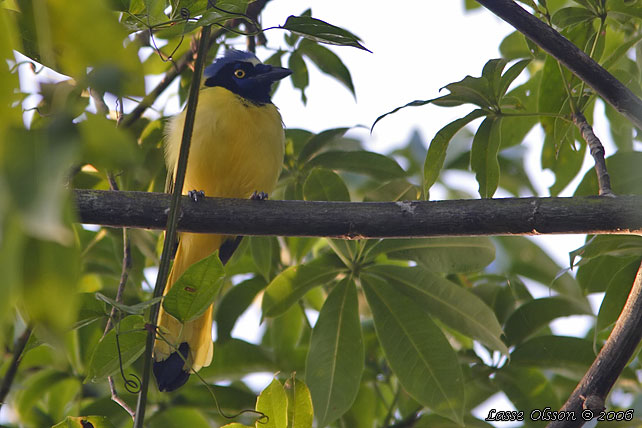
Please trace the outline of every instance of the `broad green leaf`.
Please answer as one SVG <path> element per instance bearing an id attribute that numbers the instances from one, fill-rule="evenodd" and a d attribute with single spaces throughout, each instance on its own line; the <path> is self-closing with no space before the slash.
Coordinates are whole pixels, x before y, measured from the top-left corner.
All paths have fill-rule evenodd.
<path id="1" fill-rule="evenodd" d="M 349 89 L 352 94 L 355 95 L 355 91 L 349 69 L 343 63 L 339 57 L 327 48 L 307 40 L 302 40 L 297 50 L 304 56 L 308 58 L 324 73 L 333 77 Z"/>
<path id="2" fill-rule="evenodd" d="M 522 58 L 531 56 L 531 53 L 525 39 L 524 35 L 517 31 L 514 31 L 504 38 L 500 44 L 499 49 L 501 56 L 510 60 Z"/>
<path id="3" fill-rule="evenodd" d="M 531 300 L 525 303 L 512 313 L 506 322 L 504 329 L 509 344 L 518 344 L 524 341 L 557 318 L 574 315 L 593 315 L 590 306 L 578 302 L 561 296 L 550 297 Z"/>
<path id="4" fill-rule="evenodd" d="M 342 46 L 350 46 L 369 51 L 360 42 L 358 37 L 346 30 L 310 16 L 289 16 L 282 28 L 283 28 L 308 39 L 318 42 Z"/>
<path id="5" fill-rule="evenodd" d="M 307 162 L 307 167 L 313 167 L 318 166 L 330 169 L 344 170 L 350 172 L 366 174 L 381 180 L 388 180 L 405 176 L 406 172 L 402 169 L 396 161 L 388 157 L 378 153 L 365 151 L 343 151 L 333 150 L 321 153 Z"/>
<path id="6" fill-rule="evenodd" d="M 94 351 L 89 367 L 86 381 L 96 381 L 108 376 L 115 374 L 119 369 L 119 358 L 124 369 L 133 363 L 144 351 L 147 334 L 143 317 L 139 315 L 131 315 L 122 319 L 117 327 L 109 331 L 99 342 Z"/>
<path id="7" fill-rule="evenodd" d="M 290 55 L 288 61 L 288 67 L 292 72 L 291 78 L 293 86 L 301 91 L 301 98 L 303 103 L 307 104 L 307 98 L 305 94 L 305 90 L 309 84 L 309 76 L 307 67 L 300 53 L 295 50 Z"/>
<path id="8" fill-rule="evenodd" d="M 491 198 L 496 191 L 499 181 L 499 165 L 497 157 L 498 151 L 501 144 L 501 124 L 502 118 L 487 117 L 478 128 L 473 140 L 470 158 L 471 168 L 476 174 L 476 179 L 479 184 L 479 193 L 482 198 Z"/>
<path id="9" fill-rule="evenodd" d="M 195 319 L 203 313 L 214 301 L 218 294 L 224 278 L 224 268 L 218 256 L 218 250 L 214 253 L 190 266 L 172 286 L 171 290 L 163 297 L 163 308 L 178 320 L 183 323 Z"/>
<path id="10" fill-rule="evenodd" d="M 342 137 L 350 128 L 335 128 L 326 130 L 314 135 L 310 136 L 308 140 L 307 140 L 299 153 L 298 160 L 299 163 L 303 163 L 320 151 L 324 147 Z"/>
<path id="11" fill-rule="evenodd" d="M 632 262 L 640 259 L 637 257 L 622 257 L 604 256 L 592 259 L 578 268 L 576 279 L 586 294 L 606 291 L 615 274 L 627 265 Z"/>
<path id="12" fill-rule="evenodd" d="M 312 401 L 309 389 L 304 382 L 298 379 L 291 377 L 286 380 L 284 387 L 287 397 L 288 404 L 287 409 L 288 419 L 288 424 L 287 428 L 312 428 L 313 418 L 313 410 Z"/>
<path id="13" fill-rule="evenodd" d="M 217 342 L 221 343 L 231 338 L 230 334 L 235 325 L 237 320 L 251 304 L 259 292 L 265 288 L 267 284 L 263 278 L 257 276 L 240 283 L 232 287 L 222 298 L 217 308 L 215 317 L 217 330 Z"/>
<path id="14" fill-rule="evenodd" d="M 454 135 L 472 121 L 487 114 L 480 109 L 476 109 L 464 117 L 456 120 L 448 124 L 439 130 L 435 136 L 431 141 L 426 156 L 424 164 L 423 181 L 423 185 L 424 195 L 428 196 L 430 187 L 437 181 L 440 172 L 443 166 L 448 146 Z"/>
<path id="15" fill-rule="evenodd" d="M 595 328 L 597 333 L 607 327 L 616 321 L 620 315 L 631 290 L 637 272 L 640 267 L 640 259 L 636 258 L 615 272 L 609 281 L 606 289 L 606 293 L 600 307 Z"/>
<path id="16" fill-rule="evenodd" d="M 315 414 L 320 427 L 326 426 L 344 414 L 352 405 L 358 393 L 365 357 L 360 325 L 357 292 L 353 281 L 347 278 L 339 282 L 333 289 L 327 298 L 312 333 L 306 364 L 306 382 L 309 386 L 315 408 Z"/>
<path id="17" fill-rule="evenodd" d="M 642 195 L 642 168 L 639 167 L 642 163 L 642 152 L 618 152 L 613 155 L 606 158 L 606 164 L 611 179 L 612 189 L 616 194 L 623 195 L 629 194 Z M 585 175 L 575 192 L 574 196 L 578 196 L 597 195 L 598 186 L 595 172 L 592 168 Z"/>
<path id="18" fill-rule="evenodd" d="M 480 270 L 492 262 L 495 257 L 495 247 L 490 239 L 483 237 L 458 237 L 454 238 L 427 238 L 405 239 L 385 239 L 371 251 L 369 256 L 373 257 L 384 252 L 391 258 L 396 259 L 415 260 L 429 270 L 435 272 L 451 273 L 462 272 L 471 272 Z"/>
<path id="19" fill-rule="evenodd" d="M 52 368 L 48 368 L 39 371 L 33 374 L 26 379 L 20 390 L 18 390 L 15 400 L 17 413 L 23 418 L 28 417 L 36 405 L 50 389 L 59 383 L 69 379 L 69 374 L 57 370 Z"/>
<path id="20" fill-rule="evenodd" d="M 324 168 L 314 168 L 308 176 L 304 184 L 303 189 L 304 199 L 310 201 L 350 201 L 350 195 L 347 187 L 343 180 L 339 175 L 332 171 Z"/>
<path id="21" fill-rule="evenodd" d="M 283 385 L 275 377 L 272 382 L 263 390 L 257 399 L 256 410 L 264 414 L 269 418 L 259 425 L 265 428 L 288 428 L 287 419 L 287 397 Z"/>
<path id="22" fill-rule="evenodd" d="M 105 168 L 108 169 L 125 168 L 132 167 L 140 162 L 142 153 L 139 149 L 134 139 L 130 133 L 117 127 L 115 120 L 109 120 L 102 116 L 85 113 L 86 119 L 78 123 L 78 127 L 82 141 L 82 161 L 91 164 L 99 169 Z"/>
<path id="23" fill-rule="evenodd" d="M 608 120 L 610 133 L 613 141 L 619 150 L 627 152 L 633 152 L 633 126 L 631 122 L 609 104 L 605 104 L 605 114 Z"/>
<path id="24" fill-rule="evenodd" d="M 566 27 L 579 24 L 583 22 L 591 21 L 594 19 L 598 18 L 591 10 L 580 7 L 567 7 L 558 10 L 554 13 L 551 19 L 553 24 L 559 27 Z"/>
<path id="25" fill-rule="evenodd" d="M 51 427 L 54 428 L 86 428 L 90 427 L 97 428 L 114 428 L 114 425 L 109 421 L 107 417 L 103 416 L 91 416 L 77 417 L 67 416 L 65 420 Z"/>
<path id="26" fill-rule="evenodd" d="M 435 105 L 446 107 L 451 107 L 469 103 L 484 108 L 488 108 L 493 106 L 493 100 L 494 96 L 492 92 L 487 79 L 482 77 L 478 78 L 470 76 L 467 76 L 459 82 L 450 83 L 444 87 L 450 91 L 450 94 L 431 100 Z"/>
<path id="27" fill-rule="evenodd" d="M 274 317 L 283 313 L 293 304 L 305 295 L 311 288 L 331 282 L 340 273 L 345 270 L 345 266 L 340 263 L 335 256 L 322 256 L 308 263 L 288 268 L 275 277 L 265 290 L 262 301 L 262 307 L 263 317 Z"/>
<path id="28" fill-rule="evenodd" d="M 497 385 L 501 388 L 517 409 L 543 409 L 547 407 L 554 409 L 559 409 L 562 404 L 553 386 L 546 376 L 539 370 L 535 368 L 521 367 L 517 367 L 512 364 L 497 371 L 494 380 Z M 531 412 L 525 411 L 525 416 Z"/>
<path id="29" fill-rule="evenodd" d="M 119 303 L 112 299 L 106 296 L 101 293 L 95 293 L 95 298 L 117 308 L 122 312 L 129 314 L 136 315 L 140 315 L 149 307 L 155 304 L 161 300 L 160 296 L 134 305 L 126 305 Z"/>
<path id="30" fill-rule="evenodd" d="M 270 281 L 272 278 L 273 272 L 280 256 L 280 248 L 278 242 L 275 237 L 269 237 L 252 236 L 248 237 L 253 261 L 258 271 L 266 281 Z"/>
<path id="31" fill-rule="evenodd" d="M 515 63 L 501 76 L 497 90 L 498 98 L 502 98 L 508 89 L 510 85 L 522 72 L 530 63 L 532 61 L 529 59 L 525 59 Z"/>
<path id="32" fill-rule="evenodd" d="M 636 18 L 642 18 L 642 11 L 636 1 L 624 0 L 608 0 L 608 9 L 610 13 L 614 12 Z"/>
<path id="33" fill-rule="evenodd" d="M 570 253 L 570 264 L 573 265 L 575 257 L 581 257 L 583 261 L 587 261 L 593 258 L 607 255 L 619 257 L 634 256 L 642 255 L 642 237 L 634 235 L 595 235 L 584 245 Z"/>
<path id="34" fill-rule="evenodd" d="M 417 267 L 406 267 L 375 265 L 366 270 L 384 278 L 399 291 L 416 301 L 426 308 L 430 315 L 440 320 L 450 327 L 474 339 L 478 340 L 490 348 L 508 355 L 508 350 L 501 339 L 502 329 L 493 311 L 476 295 L 453 283 L 448 280 Z"/>
<path id="35" fill-rule="evenodd" d="M 398 291 L 385 280 L 377 276 L 364 273 L 360 277 L 367 300 L 372 312 L 377 336 L 389 363 L 404 389 L 417 401 L 437 413 L 463 425 L 464 399 L 464 379 L 455 353 L 440 329 L 434 323 L 422 305 Z"/>
<path id="36" fill-rule="evenodd" d="M 173 406 L 164 409 L 154 414 L 146 422 L 147 425 L 151 427 L 179 427 L 202 428 L 209 428 L 211 426 L 201 411 L 189 407 L 177 406 Z"/>
<path id="37" fill-rule="evenodd" d="M 595 359 L 595 355 L 592 341 L 575 337 L 561 336 L 538 336 L 516 346 L 511 355 L 511 365 L 538 367 L 542 369 L 556 369 L 560 370 L 564 373 L 581 377 L 586 371 Z"/>
<path id="38" fill-rule="evenodd" d="M 304 358 L 297 348 L 301 337 L 304 326 L 304 313 L 299 305 L 294 305 L 282 314 L 267 321 L 268 327 L 264 336 L 264 341 L 269 340 L 269 346 L 272 348 L 276 363 L 283 367 L 302 367 Z"/>
<path id="39" fill-rule="evenodd" d="M 260 346 L 237 339 L 232 338 L 222 343 L 216 343 L 215 356 L 211 365 L 202 369 L 199 373 L 206 379 L 222 380 L 239 379 L 248 374 L 258 372 L 274 372 L 278 369 L 271 356 Z M 260 328 L 257 324 L 256 328 Z"/>

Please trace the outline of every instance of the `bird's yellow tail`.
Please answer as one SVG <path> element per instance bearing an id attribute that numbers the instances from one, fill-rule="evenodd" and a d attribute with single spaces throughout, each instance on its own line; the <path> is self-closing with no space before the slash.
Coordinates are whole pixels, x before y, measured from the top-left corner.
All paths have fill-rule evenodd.
<path id="1" fill-rule="evenodd" d="M 198 371 L 201 367 L 211 364 L 213 353 L 213 344 L 211 335 L 212 317 L 213 309 L 211 305 L 200 317 L 184 324 L 180 322 L 161 308 L 158 320 L 158 330 L 164 339 L 156 339 L 154 347 L 154 372 L 160 391 L 172 391 L 183 385 L 188 380 L 191 369 Z M 174 262 L 163 294 L 167 293 L 189 266 L 208 256 L 221 246 L 225 236 L 187 233 L 181 233 Z"/>

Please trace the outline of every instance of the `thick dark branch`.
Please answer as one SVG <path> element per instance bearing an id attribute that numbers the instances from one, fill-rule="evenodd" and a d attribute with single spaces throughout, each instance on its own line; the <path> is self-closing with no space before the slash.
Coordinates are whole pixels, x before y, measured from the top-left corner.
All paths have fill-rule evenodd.
<path id="1" fill-rule="evenodd" d="M 263 201 L 232 199 L 206 198 L 195 203 L 185 196 L 181 205 L 182 214 L 179 220 L 179 231 L 242 235 L 323 236 L 351 239 L 362 238 L 489 235 L 573 233 L 638 233 L 642 231 L 642 196 L 620 196 L 616 198 L 590 197 L 564 198 L 524 198 L 441 201 L 385 202 L 355 202 Z M 129 227 L 153 229 L 163 229 L 166 225 L 170 195 L 160 193 L 75 190 L 79 222 L 115 227 Z"/>
<path id="2" fill-rule="evenodd" d="M 604 156 L 605 152 L 603 145 L 596 135 L 584 116 L 581 112 L 573 113 L 573 121 L 579 129 L 589 148 L 591 154 L 594 159 L 599 191 L 599 195 L 604 196 L 612 196 L 613 194 L 611 189 L 610 180 L 606 165 Z"/>
<path id="3" fill-rule="evenodd" d="M 510 24 L 544 50 L 557 59 L 573 73 L 593 88 L 600 96 L 617 110 L 631 120 L 637 127 L 642 129 L 642 101 L 617 79 L 575 45 L 552 28 L 535 17 L 511 0 L 476 0 L 482 5 Z"/>
<path id="4" fill-rule="evenodd" d="M 575 413 L 576 421 L 556 421 L 549 424 L 546 428 L 564 428 L 581 427 L 589 419 L 585 412 L 583 419 L 580 415 L 588 410 L 593 411 L 595 417 L 599 416 L 599 411 L 603 409 L 606 397 L 624 368 L 632 356 L 642 338 L 642 266 L 641 264 L 624 308 L 609 337 L 593 363 L 561 410 Z"/>

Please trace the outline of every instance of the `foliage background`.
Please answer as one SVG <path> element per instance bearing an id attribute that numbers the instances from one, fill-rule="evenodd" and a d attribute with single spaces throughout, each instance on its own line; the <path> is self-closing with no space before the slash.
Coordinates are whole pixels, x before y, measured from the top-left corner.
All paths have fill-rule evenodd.
<path id="1" fill-rule="evenodd" d="M 597 237 L 570 262 L 580 265 L 572 275 L 529 239 L 517 237 L 370 241 L 358 242 L 300 238 L 247 238 L 227 268 L 217 308 L 217 341 L 213 365 L 201 371 L 227 413 L 255 408 L 256 394 L 243 379 L 249 374 L 269 371 L 284 381 L 294 372 L 309 385 L 319 426 L 389 426 L 411 420 L 415 426 L 451 426 L 454 420 L 472 426 L 488 426 L 471 415 L 471 410 L 500 391 L 519 409 L 559 408 L 595 356 L 625 300 L 642 253 L 639 237 Z M 14 58 L 13 48 L 74 79 L 39 83 L 42 99 L 35 114 L 24 125 L 17 69 L 28 71 L 30 65 L 9 62 L 0 80 L 2 98 L 13 101 L 0 109 L 0 212 L 2 224 L 0 307 L 4 353 L 0 376 L 10 367 L 14 341 L 28 325 L 34 329 L 4 411 L 16 426 L 51 426 L 70 416 L 103 415 L 115 426 L 130 426 L 129 415 L 109 398 L 106 376 L 113 373 L 120 396 L 132 406 L 136 396 L 126 392 L 119 370 L 114 331 L 101 340 L 109 307 L 95 292 L 115 298 L 123 256 L 123 232 L 110 229 L 85 229 L 74 223 L 67 184 L 81 188 L 108 189 L 107 171 L 113 171 L 122 190 L 162 191 L 164 179 L 161 144 L 163 119 L 141 119 L 128 129 L 117 129 L 115 97 L 139 97 L 145 94 L 143 75 L 162 73 L 171 66 L 153 53 L 141 61 L 137 52 L 144 37 L 124 43 L 131 31 L 162 23 L 156 38 L 169 37 L 165 55 L 178 45 L 175 57 L 190 48 L 188 37 L 181 41 L 182 23 L 166 27 L 165 1 L 111 1 L 69 6 L 60 1 L 2 1 L 3 32 L 0 47 L 3 58 Z M 345 128 L 318 133 L 289 128 L 285 172 L 273 198 L 320 200 L 410 200 L 422 197 L 427 142 L 413 138 L 385 155 L 372 153 L 372 142 L 359 133 L 344 137 Z M 554 24 L 640 94 L 640 2 L 606 2 L 605 27 L 600 28 L 601 1 L 547 1 Z M 546 136 L 539 165 L 552 170 L 556 181 L 545 191 L 527 175 L 521 141 L 537 120 L 534 116 L 507 118 L 498 158 L 500 195 L 557 194 L 580 173 L 586 146 L 562 118 L 542 118 Z M 543 112 L 563 116 L 570 113 L 555 62 L 513 34 L 500 44 L 500 53 L 509 60 L 530 58 L 519 88 L 512 87 L 501 109 L 517 114 Z M 349 95 L 361 79 L 340 62 L 347 47 L 330 49 L 285 31 L 271 30 L 267 41 L 283 48 L 270 58 L 294 68 L 293 86 L 305 89 L 318 83 L 313 72 L 308 82 L 306 69 L 319 66 Z M 219 415 L 206 388 L 195 379 L 173 395 L 150 391 L 149 426 L 211 426 L 230 422 Z M 638 136 L 626 120 L 605 108 L 616 151 L 609 160 L 615 193 L 640 194 Z M 127 308 L 149 300 L 150 289 L 143 271 L 158 264 L 159 233 L 130 229 L 132 263 L 124 299 Z M 469 160 L 477 123 L 453 137 L 438 184 L 442 198 L 475 198 L 480 195 L 444 179 L 449 172 L 470 177 Z M 144 318 L 132 314 L 120 322 L 120 352 L 127 374 L 140 373 Z M 563 316 L 593 313 L 586 296 L 605 291 L 593 329 L 580 339 L 552 334 L 548 323 Z M 265 328 L 259 342 L 249 343 L 229 336 L 236 319 L 260 294 Z M 638 407 L 637 357 L 622 376 L 608 408 Z M 415 99 L 447 94 L 423 85 L 423 66 L 408 66 L 402 58 L 388 58 L 401 66 L 393 78 L 416 81 Z M 571 184 L 568 193 L 596 194 L 590 171 L 579 186 Z M 412 23 L 394 22 L 385 26 L 392 41 Z M 191 76 L 188 71 L 181 77 L 178 99 L 184 100 Z M 186 6 L 197 16 L 203 2 L 181 1 L 172 11 Z M 533 299 L 532 283 L 546 287 L 550 294 Z M 244 38 L 227 33 L 225 43 L 243 47 Z M 243 1 L 218 2 L 226 10 L 241 10 Z M 107 115 L 96 102 L 104 91 L 111 111 Z M 465 72 L 478 78 L 487 57 Z M 585 112 L 590 122 L 594 99 L 587 92 Z M 475 108 L 467 98 L 460 117 Z M 390 116 L 376 126 L 387 126 L 398 116 Z M 570 80 L 577 94 L 583 92 L 578 81 Z M 411 100 L 391 100 L 390 109 Z M 417 40 L 419 57 L 427 42 Z M 451 75 L 441 86 L 464 77 Z M 128 11 L 118 23 L 115 11 Z M 88 86 L 97 91 L 97 98 L 89 97 Z M 338 23 L 351 31 L 350 20 Z M 492 114 L 491 105 L 477 105 Z M 399 137 L 409 131 L 399 125 Z"/>

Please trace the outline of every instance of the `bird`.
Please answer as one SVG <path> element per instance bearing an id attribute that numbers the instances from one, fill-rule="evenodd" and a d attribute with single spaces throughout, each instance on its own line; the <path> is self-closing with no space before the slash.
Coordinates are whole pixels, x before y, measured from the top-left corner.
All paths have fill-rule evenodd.
<path id="1" fill-rule="evenodd" d="M 284 152 L 284 125 L 278 109 L 271 101 L 271 90 L 274 83 L 290 75 L 292 71 L 286 68 L 262 63 L 252 52 L 229 49 L 203 71 L 203 84 L 200 90 L 182 193 L 209 197 L 246 198 L 258 195 L 260 199 L 275 188 L 282 168 Z M 213 306 L 211 306 L 198 318 L 183 324 L 160 307 L 157 326 L 164 340 L 156 338 L 153 353 L 154 360 L 153 371 L 160 391 L 173 391 L 187 382 L 190 373 L 210 364 L 213 356 L 213 345 L 211 334 Z M 221 262 L 226 262 L 240 241 L 238 237 L 183 232 L 179 234 L 178 245 L 163 295 L 166 295 L 176 281 L 191 265 L 208 256 L 218 249 Z M 165 157 L 169 178 L 173 178 L 178 160 L 186 111 L 169 119 L 165 133 Z"/>

